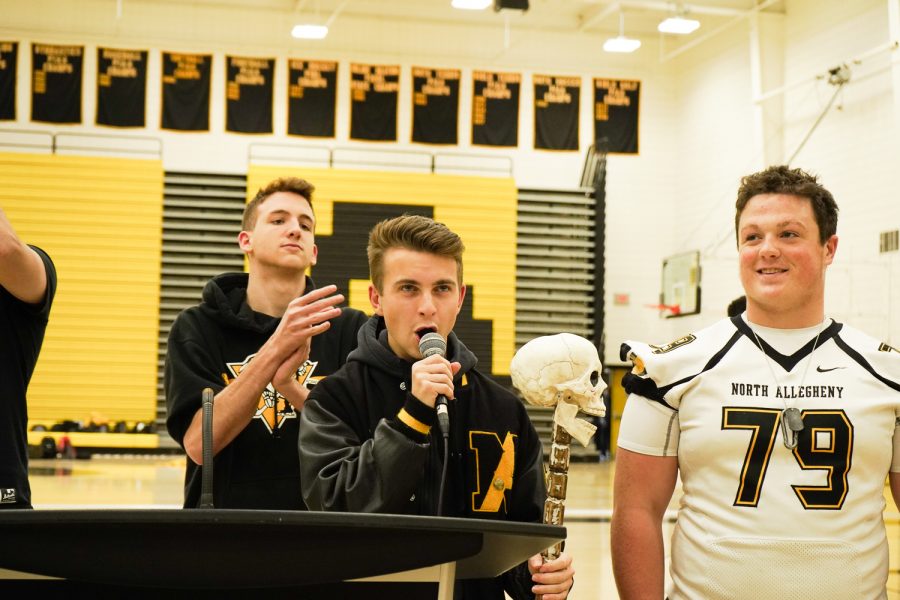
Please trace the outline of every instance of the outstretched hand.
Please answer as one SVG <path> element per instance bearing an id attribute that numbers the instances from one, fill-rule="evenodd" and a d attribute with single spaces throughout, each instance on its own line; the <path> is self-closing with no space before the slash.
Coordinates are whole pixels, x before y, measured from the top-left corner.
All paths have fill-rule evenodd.
<path id="1" fill-rule="evenodd" d="M 335 305 L 343 301 L 345 296 L 335 293 L 336 286 L 330 285 L 315 290 L 292 301 L 288 306 L 278 326 L 269 341 L 275 348 L 280 363 L 272 378 L 273 387 L 292 402 L 296 408 L 300 408 L 308 395 L 306 388 L 297 382 L 297 372 L 301 365 L 309 358 L 312 338 L 326 331 L 330 326 L 329 320 L 340 315 L 341 311 Z"/>
<path id="2" fill-rule="evenodd" d="M 344 296 L 340 294 L 334 294 L 337 288 L 333 284 L 312 291 L 290 302 L 278 326 L 270 339 L 277 347 L 279 358 L 283 361 L 303 347 L 313 337 L 322 333 L 328 329 L 330 325 L 329 320 L 340 315 L 342 311 L 335 306 L 344 300 Z"/>

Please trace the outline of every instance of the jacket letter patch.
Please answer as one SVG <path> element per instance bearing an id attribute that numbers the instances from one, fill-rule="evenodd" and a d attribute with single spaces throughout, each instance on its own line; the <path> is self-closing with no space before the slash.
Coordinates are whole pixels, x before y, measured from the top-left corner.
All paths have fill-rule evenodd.
<path id="1" fill-rule="evenodd" d="M 473 512 L 486 512 L 497 513 L 502 508 L 506 513 L 505 492 L 513 487 L 513 475 L 515 467 L 515 448 L 516 436 L 508 432 L 502 442 L 496 432 L 469 431 L 470 448 L 475 453 L 475 489 L 471 494 L 472 499 L 471 508 Z"/>

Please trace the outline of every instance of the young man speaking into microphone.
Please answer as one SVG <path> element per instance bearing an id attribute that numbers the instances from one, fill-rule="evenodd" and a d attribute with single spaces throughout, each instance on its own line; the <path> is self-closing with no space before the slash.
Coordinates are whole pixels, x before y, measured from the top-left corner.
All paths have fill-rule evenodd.
<path id="1" fill-rule="evenodd" d="M 358 348 L 351 353 L 345 366 L 315 386 L 301 414 L 299 445 L 303 497 L 311 510 L 437 515 L 439 505 L 443 516 L 533 522 L 541 521 L 545 494 L 541 444 L 521 402 L 514 395 L 474 369 L 477 359 L 452 332 L 466 293 L 462 280 L 462 240 L 445 226 L 425 217 L 409 215 L 378 223 L 369 234 L 368 254 L 371 282 L 369 297 L 376 314 L 359 330 Z M 457 588 L 466 600 L 504 599 L 504 591 L 517 600 L 542 595 L 545 600 L 563 600 L 572 584 L 571 557 L 564 553 L 556 560 L 543 565 L 540 554 L 494 579 L 459 581 Z M 443 436 L 438 432 L 435 405 L 440 395 L 449 400 L 449 458 L 445 486 L 441 486 L 444 457 Z M 426 350 L 435 333 L 446 341 L 446 353 Z"/>

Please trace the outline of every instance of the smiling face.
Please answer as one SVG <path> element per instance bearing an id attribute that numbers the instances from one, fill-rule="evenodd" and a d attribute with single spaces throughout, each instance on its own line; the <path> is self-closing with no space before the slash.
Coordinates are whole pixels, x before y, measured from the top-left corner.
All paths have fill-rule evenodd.
<path id="1" fill-rule="evenodd" d="M 314 237 L 315 220 L 310 203 L 300 195 L 292 192 L 276 192 L 259 204 L 255 223 L 251 231 L 242 231 L 239 235 L 239 245 L 247 255 L 251 265 L 251 272 L 255 269 L 284 269 L 304 272 L 311 266 L 316 264 L 317 254 Z"/>
<path id="2" fill-rule="evenodd" d="M 460 286 L 457 277 L 457 264 L 454 258 L 398 247 L 384 251 L 381 292 L 372 284 L 369 289 L 370 300 L 377 314 L 384 317 L 387 330 L 389 346 L 398 357 L 411 362 L 422 359 L 418 346 L 420 337 L 429 331 L 437 331 L 445 340 L 453 328 L 465 296 L 465 286 Z"/>
<path id="3" fill-rule="evenodd" d="M 834 234 L 823 245 L 819 238 L 819 230 L 809 199 L 789 194 L 759 194 L 749 200 L 740 216 L 738 229 L 740 276 L 747 298 L 747 312 L 749 320 L 760 325 L 779 328 L 801 328 L 816 325 L 824 319 L 824 297 L 825 271 L 834 259 L 838 238 Z"/>

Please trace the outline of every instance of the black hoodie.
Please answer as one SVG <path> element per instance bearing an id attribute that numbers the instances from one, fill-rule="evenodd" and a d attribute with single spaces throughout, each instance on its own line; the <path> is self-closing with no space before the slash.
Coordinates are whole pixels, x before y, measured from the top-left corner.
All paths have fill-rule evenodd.
<path id="1" fill-rule="evenodd" d="M 169 336 L 164 379 L 167 404 L 167 428 L 172 438 L 182 445 L 185 433 L 201 405 L 201 392 L 206 386 L 219 393 L 254 356 L 278 326 L 281 319 L 253 311 L 246 302 L 247 273 L 226 273 L 210 280 L 204 287 L 202 304 L 184 310 L 173 323 Z M 216 455 L 214 463 L 214 500 L 216 508 L 305 509 L 300 493 L 299 468 L 296 448 L 299 423 L 298 412 L 269 384 L 260 397 L 258 412 L 239 435 Z M 309 383 L 338 370 L 356 344 L 356 332 L 367 317 L 359 311 L 345 308 L 326 332 L 313 338 L 309 360 L 299 370 L 301 382 Z M 196 507 L 199 503 L 202 468 L 188 458 L 185 482 L 185 507 Z M 314 289 L 313 281 L 307 277 L 306 291 Z"/>
<path id="2" fill-rule="evenodd" d="M 435 411 L 411 395 L 411 363 L 397 357 L 389 348 L 383 318 L 374 316 L 359 331 L 358 348 L 349 355 L 347 364 L 314 388 L 302 412 L 299 445 L 304 499 L 312 510 L 435 515 L 443 457 L 438 429 L 429 430 L 436 420 Z M 450 453 L 443 516 L 531 522 L 541 522 L 545 495 L 541 444 L 522 403 L 509 391 L 475 370 L 476 357 L 451 333 L 448 339 L 447 359 L 463 365 L 454 380 L 454 399 L 450 401 Z M 532 598 L 530 577 L 525 563 L 494 580 L 466 580 L 456 586 L 465 599 L 502 598 L 504 588 L 514 598 Z M 506 467 L 509 475 L 497 477 Z"/>

